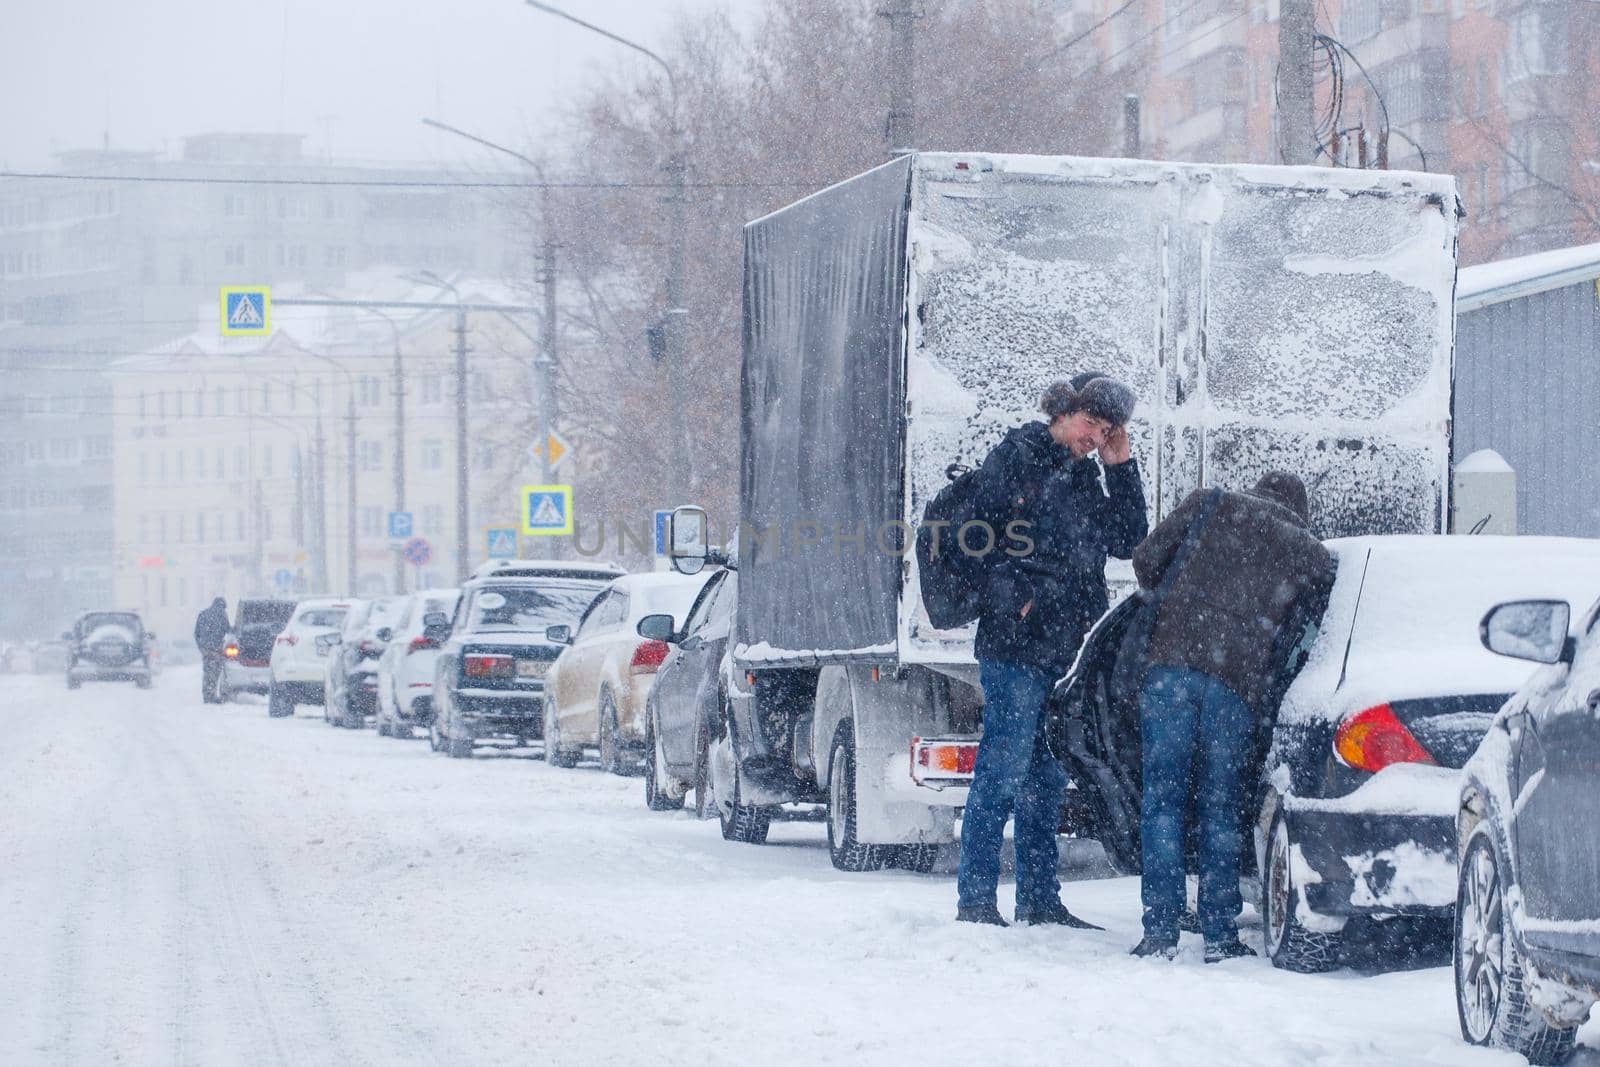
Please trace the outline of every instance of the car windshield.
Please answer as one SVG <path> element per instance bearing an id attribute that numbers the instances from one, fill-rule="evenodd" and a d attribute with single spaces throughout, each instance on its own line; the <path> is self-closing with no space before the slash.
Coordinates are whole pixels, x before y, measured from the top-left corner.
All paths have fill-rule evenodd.
<path id="1" fill-rule="evenodd" d="M 95 613 L 83 617 L 79 624 L 79 631 L 89 641 L 116 637 L 126 640 L 134 640 L 138 638 L 142 629 L 139 616 L 129 613 Z"/>
<path id="2" fill-rule="evenodd" d="M 497 586 L 486 588 L 473 598 L 467 622 L 467 630 L 491 629 L 537 631 L 553 625 L 576 625 L 579 616 L 605 586 L 601 583 L 571 583 L 518 586 Z M 495 594 L 492 607 L 482 603 L 490 594 Z"/>
<path id="3" fill-rule="evenodd" d="M 298 618 L 298 626 L 336 629 L 341 626 L 348 611 L 348 608 L 318 608 L 305 611 Z"/>

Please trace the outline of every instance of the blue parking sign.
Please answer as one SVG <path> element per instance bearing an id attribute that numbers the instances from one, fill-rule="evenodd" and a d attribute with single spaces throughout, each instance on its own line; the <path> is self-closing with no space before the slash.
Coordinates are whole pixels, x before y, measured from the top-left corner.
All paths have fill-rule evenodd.
<path id="1" fill-rule="evenodd" d="M 405 540 L 413 536 L 413 516 L 411 512 L 391 511 L 388 515 L 388 539 L 393 540 Z"/>

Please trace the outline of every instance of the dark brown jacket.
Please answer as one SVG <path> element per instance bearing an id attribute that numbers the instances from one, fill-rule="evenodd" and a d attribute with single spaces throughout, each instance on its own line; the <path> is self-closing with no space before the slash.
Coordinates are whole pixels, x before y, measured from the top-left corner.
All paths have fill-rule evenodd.
<path id="1" fill-rule="evenodd" d="M 1192 668 L 1222 681 L 1254 708 L 1271 676 L 1281 631 L 1309 597 L 1326 596 L 1336 570 L 1335 560 L 1291 506 L 1259 490 L 1250 493 L 1223 491 L 1160 603 L 1148 648 L 1148 664 Z M 1142 589 L 1156 590 L 1195 519 L 1208 489 L 1190 494 L 1133 552 L 1133 564 Z"/>

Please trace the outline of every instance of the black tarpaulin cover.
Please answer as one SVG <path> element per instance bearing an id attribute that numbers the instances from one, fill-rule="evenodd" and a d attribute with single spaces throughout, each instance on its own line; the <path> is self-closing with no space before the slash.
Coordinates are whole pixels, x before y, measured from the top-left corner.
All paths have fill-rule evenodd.
<path id="1" fill-rule="evenodd" d="M 905 241 L 911 160 L 899 159 L 747 225 L 745 232 L 744 348 L 741 415 L 741 581 L 737 636 L 743 658 L 757 660 L 809 652 L 835 653 L 892 645 L 896 636 L 900 565 L 897 526 L 902 510 Z"/>

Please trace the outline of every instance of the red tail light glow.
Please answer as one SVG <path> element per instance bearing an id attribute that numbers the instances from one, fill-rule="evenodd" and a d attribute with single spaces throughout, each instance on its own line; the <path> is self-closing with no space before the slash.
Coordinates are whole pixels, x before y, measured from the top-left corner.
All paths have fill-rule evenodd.
<path id="1" fill-rule="evenodd" d="M 467 677 L 481 678 L 496 677 L 509 677 L 513 674 L 514 662 L 512 657 L 504 655 L 482 654 L 470 654 L 463 657 L 463 674 Z"/>
<path id="2" fill-rule="evenodd" d="M 226 645 L 223 651 L 224 658 L 237 659 L 241 653 L 238 644 L 231 643 Z"/>
<path id="3" fill-rule="evenodd" d="M 934 770 L 966 775 L 974 773 L 977 750 L 977 744 L 937 744 L 920 748 L 917 754 L 919 765 Z"/>
<path id="4" fill-rule="evenodd" d="M 408 645 L 408 654 L 423 650 L 432 650 L 440 648 L 439 642 L 434 639 L 422 636 L 419 636 L 412 639 Z"/>
<path id="5" fill-rule="evenodd" d="M 297 639 L 295 635 L 291 634 L 280 634 L 276 639 L 276 643 L 292 646 L 297 643 Z"/>
<path id="6" fill-rule="evenodd" d="M 630 674 L 651 674 L 655 673 L 670 651 L 670 647 L 666 642 L 658 640 L 645 640 L 636 645 L 630 664 Z"/>
<path id="7" fill-rule="evenodd" d="M 1371 707 L 1347 717 L 1337 729 L 1334 741 L 1335 752 L 1344 763 L 1353 768 L 1373 772 L 1397 763 L 1414 763 L 1432 765 L 1437 763 L 1396 716 L 1388 703 Z"/>

